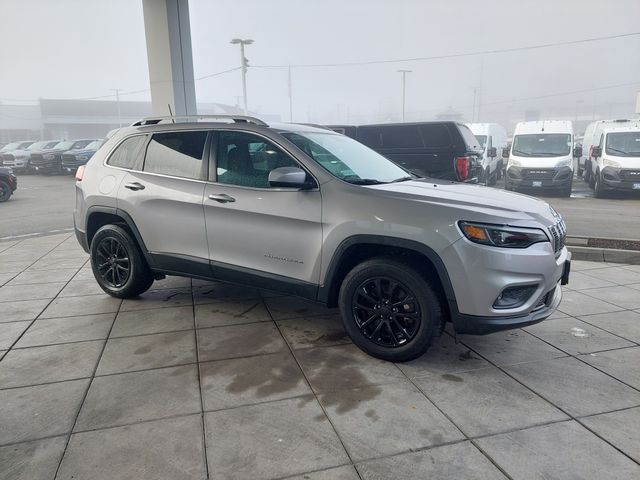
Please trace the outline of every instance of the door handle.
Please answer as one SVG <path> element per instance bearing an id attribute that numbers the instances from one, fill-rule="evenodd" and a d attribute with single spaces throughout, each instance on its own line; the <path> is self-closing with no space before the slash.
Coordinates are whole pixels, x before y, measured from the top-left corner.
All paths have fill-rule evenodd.
<path id="1" fill-rule="evenodd" d="M 131 182 L 133 183 L 128 183 L 124 185 L 124 187 L 133 191 L 144 190 L 145 188 L 145 186 L 138 182 Z"/>
<path id="2" fill-rule="evenodd" d="M 220 203 L 231 203 L 236 201 L 235 198 L 225 194 L 212 194 L 207 197 L 211 200 L 214 200 Z"/>

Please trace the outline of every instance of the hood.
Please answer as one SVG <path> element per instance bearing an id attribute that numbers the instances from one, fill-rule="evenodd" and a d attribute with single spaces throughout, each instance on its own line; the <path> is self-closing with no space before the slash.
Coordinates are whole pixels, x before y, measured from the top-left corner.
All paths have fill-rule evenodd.
<path id="1" fill-rule="evenodd" d="M 2 152 L 2 154 L 9 153 L 15 157 L 13 158 L 19 158 L 28 157 L 30 156 L 32 152 L 31 150 L 23 149 L 17 149 L 19 150 L 15 150 L 4 152 Z"/>
<path id="2" fill-rule="evenodd" d="M 496 222 L 495 217 L 500 217 L 505 224 L 525 226 L 532 220 L 547 226 L 557 223 L 560 217 L 547 202 L 530 196 L 479 185 L 453 182 L 434 179 L 419 179 L 404 182 L 376 185 L 368 187 L 397 197 L 403 197 L 410 200 L 436 204 L 469 211 L 468 218 L 460 218 L 472 221 L 479 221 Z"/>
<path id="3" fill-rule="evenodd" d="M 69 150 L 64 153 L 70 154 L 77 155 L 86 155 L 91 156 L 97 152 L 97 149 L 80 149 L 76 150 Z"/>

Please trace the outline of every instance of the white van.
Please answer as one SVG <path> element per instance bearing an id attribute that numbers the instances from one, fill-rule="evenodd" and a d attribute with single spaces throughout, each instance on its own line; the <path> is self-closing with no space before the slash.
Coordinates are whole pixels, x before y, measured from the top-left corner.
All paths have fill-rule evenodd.
<path id="1" fill-rule="evenodd" d="M 582 155 L 579 160 L 578 167 L 578 177 L 584 172 L 584 180 L 592 184 L 594 180 L 591 175 L 592 171 L 596 171 L 591 167 L 591 149 L 593 146 L 598 144 L 603 128 L 609 125 L 618 126 L 623 126 L 634 120 L 629 119 L 613 119 L 609 120 L 600 120 L 590 123 L 586 128 L 582 146 Z"/>
<path id="2" fill-rule="evenodd" d="M 514 190 L 522 188 L 535 188 L 556 189 L 560 191 L 563 196 L 570 196 L 573 182 L 573 155 L 580 156 L 581 152 L 579 148 L 573 149 L 573 127 L 571 121 L 555 121 L 546 121 L 521 122 L 517 124 L 514 133 L 506 169 L 505 186 L 506 190 Z"/>
<path id="3" fill-rule="evenodd" d="M 467 125 L 478 141 L 483 151 L 482 165 L 483 169 L 481 181 L 486 185 L 491 185 L 501 178 L 503 163 L 501 155 L 502 150 L 506 145 L 507 136 L 506 131 L 502 126 L 496 123 L 472 123 Z"/>
<path id="4" fill-rule="evenodd" d="M 606 125 L 598 128 L 599 137 L 591 149 L 591 162 L 590 185 L 595 191 L 595 196 L 599 198 L 605 196 L 607 190 L 634 190 L 640 192 L 640 121 L 624 126 L 612 124 Z"/>

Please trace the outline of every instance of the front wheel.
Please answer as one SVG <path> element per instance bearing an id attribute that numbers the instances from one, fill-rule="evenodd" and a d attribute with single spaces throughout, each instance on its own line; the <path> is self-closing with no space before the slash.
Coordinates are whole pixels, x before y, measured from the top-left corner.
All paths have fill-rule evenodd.
<path id="1" fill-rule="evenodd" d="M 604 198 L 606 194 L 605 195 L 605 190 L 602 181 L 602 174 L 599 170 L 594 176 L 594 193 L 596 198 Z"/>
<path id="2" fill-rule="evenodd" d="M 412 360 L 424 354 L 440 335 L 443 328 L 443 317 L 440 301 L 427 280 L 411 267 L 403 263 L 387 258 L 377 258 L 360 263 L 346 276 L 341 286 L 339 298 L 340 311 L 346 331 L 354 343 L 365 352 L 375 357 L 390 361 L 399 362 Z"/>
<path id="3" fill-rule="evenodd" d="M 12 195 L 12 191 L 10 185 L 6 182 L 2 180 L 0 180 L 0 202 L 4 202 L 8 200 L 11 196 Z"/>
<path id="4" fill-rule="evenodd" d="M 139 248 L 128 232 L 118 225 L 105 225 L 98 230 L 91 241 L 90 255 L 92 268 L 95 278 L 102 289 L 111 296 L 119 298 L 129 298 L 137 296 L 148 290 L 154 281 L 153 276 Z"/>

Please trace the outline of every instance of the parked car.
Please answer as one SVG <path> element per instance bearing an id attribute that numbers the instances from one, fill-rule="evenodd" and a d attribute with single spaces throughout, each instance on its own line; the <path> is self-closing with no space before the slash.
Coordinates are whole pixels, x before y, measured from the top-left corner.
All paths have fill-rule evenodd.
<path id="1" fill-rule="evenodd" d="M 94 140 L 90 139 L 88 140 L 68 140 L 59 142 L 51 148 L 44 150 L 36 151 L 31 154 L 30 165 L 34 172 L 43 173 L 62 173 L 62 156 L 65 152 L 79 150 L 84 148 Z"/>
<path id="2" fill-rule="evenodd" d="M 75 173 L 78 167 L 87 163 L 87 162 L 100 147 L 104 140 L 100 139 L 91 142 L 83 148 L 78 150 L 76 149 L 65 152 L 62 156 L 61 169 L 62 167 L 63 172 L 70 173 Z"/>
<path id="3" fill-rule="evenodd" d="M 12 142 L 7 144 L 0 149 L 0 156 L 6 153 L 11 152 L 17 150 L 22 150 L 28 148 L 35 141 L 18 141 Z"/>
<path id="4" fill-rule="evenodd" d="M 592 171 L 596 171 L 592 167 L 591 163 L 592 159 L 591 151 L 593 146 L 598 144 L 602 133 L 602 128 L 607 126 L 626 125 L 633 121 L 632 119 L 613 119 L 609 120 L 599 120 L 591 123 L 587 126 L 582 143 L 582 154 L 579 160 L 579 167 L 578 176 L 584 174 L 584 180 L 593 186 L 595 180 L 591 175 Z"/>
<path id="5" fill-rule="evenodd" d="M 472 183 L 478 183 L 482 173 L 482 148 L 467 126 L 456 122 L 426 122 L 422 123 L 410 123 L 352 126 L 336 125 L 328 127 L 357 140 L 404 168 L 419 176 Z"/>
<path id="6" fill-rule="evenodd" d="M 544 201 L 499 190 L 444 180 L 420 179 L 359 142 L 328 130 L 293 124 L 271 125 L 249 117 L 213 116 L 172 123 L 170 119 L 145 119 L 115 133 L 76 175 L 75 231 L 78 241 L 89 254 L 94 275 L 102 289 L 115 298 L 131 298 L 144 292 L 166 274 L 227 281 L 296 295 L 333 306 L 339 305 L 345 328 L 355 344 L 375 357 L 404 362 L 423 354 L 438 337 L 449 319 L 458 333 L 481 334 L 538 323 L 557 308 L 569 275 L 570 255 L 564 245 L 566 227 L 560 215 Z"/>
<path id="7" fill-rule="evenodd" d="M 599 138 L 591 149 L 590 164 L 591 171 L 589 175 L 590 185 L 594 188 L 596 197 L 604 197 L 608 191 L 614 190 L 631 191 L 640 191 L 640 121 L 629 125 L 615 124 L 607 124 L 598 129 Z"/>
<path id="8" fill-rule="evenodd" d="M 30 169 L 30 158 L 32 152 L 45 149 L 51 149 L 62 140 L 48 140 L 46 141 L 41 141 L 35 142 L 23 149 L 18 149 L 5 153 L 0 156 L 3 166 L 10 167 L 16 172 L 28 172 Z"/>
<path id="9" fill-rule="evenodd" d="M 0 202 L 4 202 L 8 200 L 17 188 L 17 178 L 10 168 L 4 167 L 0 167 Z"/>
<path id="10" fill-rule="evenodd" d="M 580 157 L 582 152 L 577 148 L 573 149 L 573 132 L 572 121 L 534 121 L 532 122 L 521 122 L 516 125 L 506 171 L 505 186 L 506 190 L 541 188 L 558 190 L 562 195 L 567 197 L 571 195 L 573 179 L 573 157 Z"/>
<path id="11" fill-rule="evenodd" d="M 487 185 L 493 185 L 501 178 L 503 169 L 502 150 L 507 145 L 507 137 L 506 130 L 500 125 L 496 123 L 473 123 L 467 125 L 476 138 L 483 151 L 482 160 L 482 173 L 481 182 Z"/>

